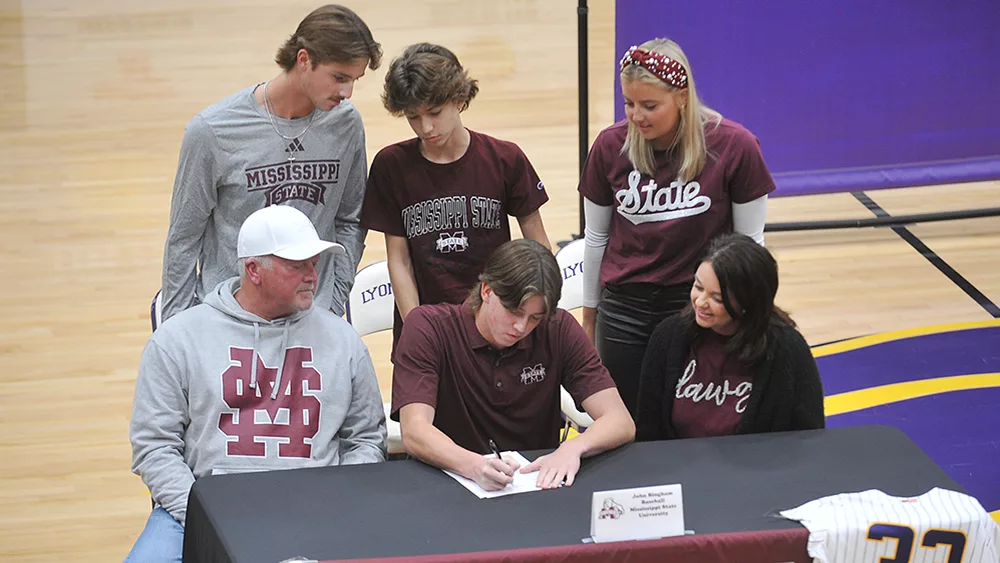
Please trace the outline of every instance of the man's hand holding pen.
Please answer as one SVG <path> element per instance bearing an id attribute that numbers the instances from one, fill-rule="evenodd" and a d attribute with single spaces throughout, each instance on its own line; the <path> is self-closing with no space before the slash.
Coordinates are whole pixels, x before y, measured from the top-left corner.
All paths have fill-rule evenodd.
<path id="1" fill-rule="evenodd" d="M 513 481 L 514 474 L 521 466 L 516 460 L 502 458 L 494 442 L 490 439 L 489 444 L 493 455 L 484 456 L 475 471 L 473 479 L 479 486 L 488 491 L 494 491 L 503 489 Z"/>

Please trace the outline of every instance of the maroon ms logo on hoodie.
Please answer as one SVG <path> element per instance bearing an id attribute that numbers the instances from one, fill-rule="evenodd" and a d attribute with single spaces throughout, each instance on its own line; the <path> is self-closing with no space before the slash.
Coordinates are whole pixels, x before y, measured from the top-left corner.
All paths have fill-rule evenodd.
<path id="1" fill-rule="evenodd" d="M 304 441 L 312 438 L 318 433 L 320 416 L 320 403 L 315 395 L 321 391 L 321 375 L 313 368 L 305 365 L 312 362 L 312 349 L 303 347 L 293 347 L 286 350 L 280 380 L 281 389 L 275 399 L 271 398 L 279 368 L 269 368 L 257 357 L 256 385 L 251 388 L 251 367 L 254 356 L 253 349 L 230 347 L 230 359 L 239 364 L 230 367 L 222 374 L 224 402 L 237 413 L 222 413 L 218 428 L 228 436 L 237 440 L 227 442 L 227 455 L 265 457 L 267 444 L 257 438 L 280 438 L 277 454 L 279 458 L 311 458 L 311 445 Z"/>

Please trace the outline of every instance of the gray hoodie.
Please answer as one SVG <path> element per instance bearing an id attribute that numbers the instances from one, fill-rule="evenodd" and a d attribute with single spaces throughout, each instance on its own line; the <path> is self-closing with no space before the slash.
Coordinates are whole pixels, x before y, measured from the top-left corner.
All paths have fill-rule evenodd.
<path id="1" fill-rule="evenodd" d="M 137 379 L 130 433 L 133 452 L 132 471 L 140 476 L 156 502 L 183 524 L 191 485 L 201 475 L 376 462 L 385 460 L 386 427 L 380 391 L 369 352 L 351 325 L 324 308 L 314 307 L 287 317 L 268 321 L 244 310 L 234 298 L 240 278 L 233 278 L 220 283 L 202 304 L 184 311 L 162 324 L 149 340 L 143 352 Z"/>

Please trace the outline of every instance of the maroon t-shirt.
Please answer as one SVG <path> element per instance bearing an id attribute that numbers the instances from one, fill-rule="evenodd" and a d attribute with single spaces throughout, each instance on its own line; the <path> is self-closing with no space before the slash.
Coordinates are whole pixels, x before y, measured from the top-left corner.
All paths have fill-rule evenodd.
<path id="1" fill-rule="evenodd" d="M 684 371 L 674 391 L 674 402 L 671 419 L 679 438 L 689 438 L 734 435 L 749 400 L 753 385 L 752 375 L 748 367 L 736 360 L 727 356 L 725 348 L 728 338 L 709 330 L 693 345 Z"/>
<path id="2" fill-rule="evenodd" d="M 719 234 L 733 231 L 731 203 L 746 203 L 774 191 L 774 182 L 764 162 L 757 139 L 738 123 L 724 119 L 717 127 L 707 126 L 706 141 L 709 155 L 704 169 L 696 178 L 682 186 L 677 180 L 678 162 L 669 158 L 666 151 L 655 152 L 656 174 L 653 178 L 635 171 L 627 156 L 620 153 L 627 134 L 627 121 L 618 122 L 601 132 L 591 148 L 579 186 L 582 195 L 598 205 L 615 207 L 609 228 L 609 243 L 604 255 L 600 275 L 601 284 L 649 282 L 664 285 L 688 283 L 692 280 L 696 262 L 702 257 L 709 241 Z"/>
<path id="3" fill-rule="evenodd" d="M 523 217 L 535 212 L 548 198 L 541 181 L 525 155 L 516 144 L 494 138 L 470 130 L 470 146 L 459 160 L 446 164 L 432 163 L 421 155 L 418 139 L 412 139 L 384 147 L 375 157 L 371 166 L 361 216 L 361 227 L 407 238 L 420 304 L 459 303 L 464 301 L 493 251 L 511 239 L 508 216 Z"/>
<path id="4" fill-rule="evenodd" d="M 391 417 L 397 421 L 399 408 L 412 403 L 425 403 L 435 408 L 434 425 L 461 447 L 484 454 L 489 452 L 488 441 L 492 438 L 501 450 L 526 450 L 558 447 L 561 422 L 560 385 L 564 386 L 578 403 L 597 392 L 615 386 L 578 322 L 565 310 L 557 309 L 551 319 L 542 321 L 533 332 L 512 347 L 501 350 L 493 349 L 477 329 L 473 312 L 465 303 L 417 306 L 408 316 L 398 343 L 393 373 Z"/>

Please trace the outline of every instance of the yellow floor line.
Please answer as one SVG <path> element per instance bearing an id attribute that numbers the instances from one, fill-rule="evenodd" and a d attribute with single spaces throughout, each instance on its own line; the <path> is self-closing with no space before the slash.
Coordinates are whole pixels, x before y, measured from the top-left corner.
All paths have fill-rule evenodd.
<path id="1" fill-rule="evenodd" d="M 831 416 L 910 399 L 952 391 L 994 387 L 1000 387 L 1000 373 L 988 373 L 986 374 L 963 375 L 904 382 L 869 388 L 832 395 L 825 398 L 825 415 Z"/>
<path id="2" fill-rule="evenodd" d="M 993 320 L 961 323 L 954 323 L 890 332 L 855 338 L 831 344 L 820 346 L 813 348 L 813 357 L 818 357 L 857 349 L 877 344 L 914 337 L 977 328 L 1000 326 L 1000 319 Z"/>

